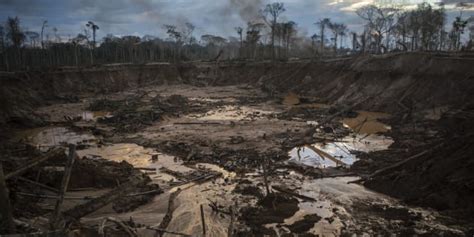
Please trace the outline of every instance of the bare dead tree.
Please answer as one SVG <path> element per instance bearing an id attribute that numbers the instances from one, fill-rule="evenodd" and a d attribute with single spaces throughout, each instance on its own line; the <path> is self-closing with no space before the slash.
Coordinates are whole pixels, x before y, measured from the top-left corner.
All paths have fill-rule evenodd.
<path id="1" fill-rule="evenodd" d="M 266 6 L 264 10 L 263 8 L 263 18 L 264 20 L 271 29 L 271 43 L 272 55 L 272 59 L 275 60 L 275 43 L 276 29 L 278 21 L 279 16 L 286 10 L 283 3 L 279 2 L 274 2 L 276 3 L 268 4 Z"/>

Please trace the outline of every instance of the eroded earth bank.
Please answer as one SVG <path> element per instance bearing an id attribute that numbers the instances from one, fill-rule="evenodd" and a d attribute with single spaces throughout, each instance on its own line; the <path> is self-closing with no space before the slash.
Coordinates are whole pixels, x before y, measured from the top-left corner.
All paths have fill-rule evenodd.
<path id="1" fill-rule="evenodd" d="M 12 214 L 11 222 L 2 222 L 2 229 L 15 229 L 15 233 L 56 233 L 60 236 L 253 236 L 350 236 L 358 235 L 441 236 L 471 236 L 474 232 L 474 185 L 473 132 L 474 58 L 468 55 L 448 56 L 424 54 L 402 54 L 381 57 L 369 56 L 321 62 L 299 61 L 283 63 L 216 62 L 208 63 L 129 65 L 109 65 L 93 68 L 66 68 L 37 72 L 1 73 L 1 158 L 10 204 L 2 197 L 2 209 L 9 208 Z M 69 173 L 69 181 L 63 179 Z"/>

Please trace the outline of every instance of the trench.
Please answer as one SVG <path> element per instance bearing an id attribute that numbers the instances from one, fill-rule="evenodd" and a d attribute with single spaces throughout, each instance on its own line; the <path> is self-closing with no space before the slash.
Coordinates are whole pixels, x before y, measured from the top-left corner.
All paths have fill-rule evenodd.
<path id="1" fill-rule="evenodd" d="M 155 236 L 155 231 L 145 227 L 158 227 L 168 212 L 168 202 L 172 193 L 180 190 L 173 207 L 173 216 L 165 230 L 192 236 L 204 236 L 200 210 L 203 205 L 206 236 L 227 236 L 231 223 L 237 234 L 283 236 L 289 234 L 304 234 L 316 236 L 338 236 L 349 233 L 366 234 L 370 235 L 375 233 L 422 234 L 430 233 L 434 230 L 450 233 L 460 233 L 457 229 L 443 224 L 441 214 L 431 209 L 410 206 L 397 199 L 381 194 L 351 182 L 360 178 L 350 168 L 361 154 L 388 149 L 394 140 L 387 134 L 392 128 L 386 122 L 391 115 L 372 111 L 355 111 L 321 126 L 318 122 L 329 116 L 332 105 L 319 100 L 303 102 L 294 93 L 282 98 L 267 97 L 260 89 L 249 86 L 198 87 L 187 85 L 151 86 L 127 90 L 106 96 L 84 96 L 79 102 L 64 104 L 58 103 L 37 109 L 37 113 L 44 117 L 51 125 L 39 128 L 18 130 L 11 140 L 28 144 L 42 151 L 55 147 L 75 143 L 79 159 L 112 161 L 118 163 L 125 162 L 146 175 L 164 191 L 135 208 L 117 213 L 111 203 L 79 219 L 85 229 L 96 229 L 106 217 L 112 217 L 124 221 L 132 220 L 142 226 L 134 227 L 139 236 Z M 93 188 L 66 192 L 65 207 L 70 208 L 88 201 L 73 197 L 97 197 L 111 188 Z M 192 173 L 220 174 L 204 182 L 192 182 Z M 55 208 L 52 199 L 38 199 L 38 205 L 49 210 Z M 271 159 L 277 155 L 270 172 L 262 160 Z M 272 195 L 266 193 L 265 176 L 268 180 Z M 309 107 L 312 114 L 306 115 L 298 112 Z M 236 216 L 234 221 L 230 214 L 231 209 Z M 91 111 L 94 102 L 97 108 Z"/>

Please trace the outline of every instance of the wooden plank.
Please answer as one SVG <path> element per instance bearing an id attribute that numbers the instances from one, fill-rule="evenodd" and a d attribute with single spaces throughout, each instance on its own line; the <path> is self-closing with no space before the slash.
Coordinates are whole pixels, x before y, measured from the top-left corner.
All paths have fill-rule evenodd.
<path id="1" fill-rule="evenodd" d="M 70 144 L 69 147 L 69 154 L 65 169 L 64 175 L 62 180 L 61 187 L 59 191 L 58 199 L 55 206 L 55 210 L 50 221 L 50 226 L 51 230 L 57 229 L 60 228 L 59 223 L 60 222 L 59 218 L 62 206 L 64 200 L 64 196 L 67 190 L 72 171 L 73 165 L 75 161 L 76 155 L 77 157 L 76 151 L 76 147 L 74 144 Z"/>
<path id="2" fill-rule="evenodd" d="M 12 210 L 10 201 L 8 188 L 6 184 L 6 179 L 3 170 L 3 166 L 1 161 L 0 163 L 0 217 L 0 232 L 3 233 L 7 234 L 11 234 L 15 233 L 16 229 L 16 227 L 13 220 Z"/>

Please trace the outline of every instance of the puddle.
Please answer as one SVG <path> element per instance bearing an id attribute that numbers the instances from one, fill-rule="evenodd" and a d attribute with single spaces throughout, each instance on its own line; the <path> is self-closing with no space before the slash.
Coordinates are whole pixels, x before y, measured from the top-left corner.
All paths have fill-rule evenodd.
<path id="1" fill-rule="evenodd" d="M 289 161 L 290 162 L 300 163 L 309 166 L 320 168 L 335 167 L 339 165 L 336 162 L 318 154 L 312 146 L 303 146 L 301 147 L 293 148 L 289 153 L 290 158 Z"/>
<path id="2" fill-rule="evenodd" d="M 357 111 L 358 116 L 354 118 L 343 118 L 342 122 L 344 126 L 350 128 L 355 132 L 361 134 L 370 134 L 383 133 L 389 131 L 391 127 L 377 120 L 379 119 L 388 118 L 391 116 L 386 113 L 375 112 L 361 111 Z"/>
<path id="3" fill-rule="evenodd" d="M 253 118 L 274 113 L 273 111 L 266 111 L 248 107 L 246 106 L 225 106 L 215 109 L 203 114 L 197 114 L 188 116 L 200 120 L 207 120 L 205 121 L 214 120 L 250 120 Z"/>
<path id="4" fill-rule="evenodd" d="M 357 159 L 356 155 L 351 153 L 352 151 L 369 152 L 385 150 L 394 142 L 391 138 L 385 136 L 372 134 L 367 136 L 357 135 L 354 137 L 348 136 L 342 139 L 342 141 L 327 143 L 316 143 L 316 144 L 293 148 L 289 153 L 290 158 L 289 162 L 301 163 L 302 164 L 318 168 L 324 168 L 340 166 L 351 166 Z M 325 154 L 331 155 L 329 157 Z M 332 156 L 335 160 L 331 158 Z"/>
<path id="5" fill-rule="evenodd" d="M 19 133 L 16 137 L 20 139 L 24 139 L 28 143 L 39 148 L 41 150 L 47 150 L 51 147 L 55 146 L 59 146 L 67 144 L 77 144 L 75 145 L 84 144 L 88 144 L 93 143 L 97 140 L 95 136 L 88 134 L 80 134 L 70 130 L 64 127 L 43 127 L 29 130 Z"/>

